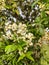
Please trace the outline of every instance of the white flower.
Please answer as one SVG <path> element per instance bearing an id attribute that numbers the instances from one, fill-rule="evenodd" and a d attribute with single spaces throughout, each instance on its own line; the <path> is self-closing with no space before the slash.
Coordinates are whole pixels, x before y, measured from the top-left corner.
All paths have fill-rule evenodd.
<path id="1" fill-rule="evenodd" d="M 19 23 L 18 28 L 21 28 L 22 27 L 22 23 Z"/>
<path id="2" fill-rule="evenodd" d="M 12 31 L 13 31 L 17 30 L 17 26 L 16 23 L 13 23 L 12 27 Z"/>
<path id="3" fill-rule="evenodd" d="M 32 26 L 35 26 L 35 24 L 32 24 Z"/>
<path id="4" fill-rule="evenodd" d="M 5 30 L 7 31 L 8 30 L 8 26 L 5 26 Z"/>
<path id="5" fill-rule="evenodd" d="M 31 33 L 29 33 L 24 36 L 30 40 L 32 40 L 32 38 L 34 38 L 33 34 Z"/>
<path id="6" fill-rule="evenodd" d="M 33 44 L 31 40 L 26 40 L 26 43 L 29 45 L 27 46 L 32 46 Z"/>
<path id="7" fill-rule="evenodd" d="M 24 36 L 20 36 L 19 39 L 23 39 L 21 40 L 26 41 Z"/>
<path id="8" fill-rule="evenodd" d="M 34 12 L 34 11 L 33 9 L 30 13 L 30 17 Z"/>
<path id="9" fill-rule="evenodd" d="M 8 29 L 12 29 L 12 25 L 10 25 L 9 24 Z"/>
<path id="10" fill-rule="evenodd" d="M 25 24 L 19 23 L 17 33 L 20 33 L 21 35 L 25 35 L 27 31 L 26 27 L 27 27 Z"/>
<path id="11" fill-rule="evenodd" d="M 25 37 L 22 37 L 23 41 L 25 41 Z"/>
<path id="12" fill-rule="evenodd" d="M 5 35 L 3 35 L 3 38 L 7 39 L 9 38 Z"/>
<path id="13" fill-rule="evenodd" d="M 21 32 L 21 35 L 25 37 L 26 33 L 27 32 L 22 31 L 24 32 Z"/>
<path id="14" fill-rule="evenodd" d="M 38 10 L 38 7 L 36 5 L 35 10 Z"/>
<path id="15" fill-rule="evenodd" d="M 24 25 L 22 26 L 26 28 L 27 27 L 26 24 L 22 24 Z"/>
<path id="16" fill-rule="evenodd" d="M 16 18 L 13 17 L 14 22 L 16 22 Z"/>
<path id="17" fill-rule="evenodd" d="M 6 26 L 10 23 L 8 22 L 4 24 L 6 25 Z"/>
<path id="18" fill-rule="evenodd" d="M 47 32 L 49 32 L 48 26 L 46 29 Z"/>
<path id="19" fill-rule="evenodd" d="M 20 34 L 23 32 L 21 31 L 23 30 L 19 29 L 18 28 L 17 33 L 21 33 Z"/>
<path id="20" fill-rule="evenodd" d="M 22 12 L 19 6 L 18 9 L 20 13 L 20 15 L 23 19 L 27 17 L 26 16 L 22 14 Z"/>
<path id="21" fill-rule="evenodd" d="M 17 52 L 21 55 L 24 53 L 21 51 Z"/>
<path id="22" fill-rule="evenodd" d="M 26 24 L 19 23 L 18 28 L 23 29 L 27 27 Z"/>
<path id="23" fill-rule="evenodd" d="M 24 47 L 25 50 L 28 50 L 28 47 Z"/>
<path id="24" fill-rule="evenodd" d="M 14 36 L 12 35 L 10 30 L 9 29 L 6 33 L 6 36 L 10 39 Z"/>
<path id="25" fill-rule="evenodd" d="M 10 33 L 11 36 L 11 31 L 9 29 L 6 33 L 7 37 Z"/>
<path id="26" fill-rule="evenodd" d="M 24 52 L 26 53 L 28 49 L 27 45 L 25 48 L 24 46 Z"/>
<path id="27" fill-rule="evenodd" d="M 12 22 L 10 21 L 9 21 L 5 23 L 6 26 L 10 24 Z"/>
<path id="28" fill-rule="evenodd" d="M 32 33 L 28 33 L 28 37 L 30 38 L 34 36 L 33 35 Z"/>
<path id="29" fill-rule="evenodd" d="M 30 41 L 29 46 L 32 46 L 34 44 L 31 42 Z"/>
<path id="30" fill-rule="evenodd" d="M 9 25 L 5 25 L 5 29 L 6 31 L 12 28 L 12 25 L 10 23 Z"/>
<path id="31" fill-rule="evenodd" d="M 30 2 L 30 0 L 26 0 L 29 2 Z"/>

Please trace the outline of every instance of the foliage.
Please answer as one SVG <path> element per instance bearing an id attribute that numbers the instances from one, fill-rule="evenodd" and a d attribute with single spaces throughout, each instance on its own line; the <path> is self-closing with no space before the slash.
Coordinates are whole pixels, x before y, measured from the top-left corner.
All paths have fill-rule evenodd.
<path id="1" fill-rule="evenodd" d="M 0 0 L 0 65 L 49 65 L 49 0 Z"/>
<path id="2" fill-rule="evenodd" d="M 45 44 L 44 44 L 41 50 L 41 52 L 43 55 L 41 58 L 41 65 L 45 64 L 43 65 L 49 65 L 49 52 L 48 48 L 49 50 L 49 45 Z"/>

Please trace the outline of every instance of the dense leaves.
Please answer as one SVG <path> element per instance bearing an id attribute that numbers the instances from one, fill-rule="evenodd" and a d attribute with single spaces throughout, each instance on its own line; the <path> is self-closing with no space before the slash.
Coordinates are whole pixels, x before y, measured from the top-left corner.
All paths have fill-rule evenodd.
<path id="1" fill-rule="evenodd" d="M 0 65 L 49 65 L 49 0 L 0 0 Z"/>

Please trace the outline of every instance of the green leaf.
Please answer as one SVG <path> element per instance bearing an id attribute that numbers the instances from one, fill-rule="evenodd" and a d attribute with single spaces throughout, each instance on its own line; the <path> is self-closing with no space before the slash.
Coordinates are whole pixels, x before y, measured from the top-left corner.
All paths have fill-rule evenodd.
<path id="1" fill-rule="evenodd" d="M 39 0 L 36 0 L 32 5 L 31 7 L 33 8 L 37 3 Z"/>
<path id="2" fill-rule="evenodd" d="M 40 0 L 44 2 L 44 3 L 48 3 L 49 1 L 49 0 Z"/>
<path id="3" fill-rule="evenodd" d="M 24 50 L 22 48 L 18 43 L 17 48 L 19 51 Z"/>
<path id="4" fill-rule="evenodd" d="M 18 62 L 24 58 L 25 56 L 25 54 L 23 52 L 18 59 L 18 61 L 16 62 Z"/>
<path id="5" fill-rule="evenodd" d="M 5 47 L 5 51 L 7 55 L 8 54 L 11 52 L 16 50 L 17 48 L 17 46 L 15 45 L 9 45 Z"/>
<path id="6" fill-rule="evenodd" d="M 26 53 L 26 57 L 32 61 L 34 61 L 33 57 L 31 56 L 32 52 L 33 51 L 29 51 Z"/>
<path id="7" fill-rule="evenodd" d="M 49 62 L 49 45 L 45 43 L 46 44 L 42 44 L 41 53 L 43 54 L 43 58 L 47 61 L 45 62 Z M 42 59 L 41 58 L 41 60 L 42 60 Z"/>
<path id="8" fill-rule="evenodd" d="M 0 42 L 0 48 L 4 46 L 6 45 L 2 42 Z"/>
<path id="9" fill-rule="evenodd" d="M 47 61 L 41 58 L 41 65 L 48 65 Z"/>
<path id="10" fill-rule="evenodd" d="M 12 61 L 12 64 L 15 65 L 16 59 L 15 57 Z"/>
<path id="11" fill-rule="evenodd" d="M 27 45 L 26 42 L 21 39 L 20 38 L 18 44 L 22 47 L 26 45 Z"/>
<path id="12" fill-rule="evenodd" d="M 27 55 L 29 56 L 25 56 L 32 61 L 34 61 L 33 57 L 30 55 L 31 56 Z"/>
<path id="13" fill-rule="evenodd" d="M 44 30 L 41 26 L 39 29 L 40 36 L 41 35 L 45 34 L 44 33 L 43 34 Z"/>
<path id="14" fill-rule="evenodd" d="M 0 65 L 4 65 L 1 59 L 0 60 Z"/>

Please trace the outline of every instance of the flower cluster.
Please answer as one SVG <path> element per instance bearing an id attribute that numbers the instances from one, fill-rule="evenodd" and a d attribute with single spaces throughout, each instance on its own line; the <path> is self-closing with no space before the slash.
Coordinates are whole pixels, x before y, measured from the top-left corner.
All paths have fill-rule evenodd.
<path id="1" fill-rule="evenodd" d="M 26 24 L 20 23 L 19 24 L 16 24 L 16 23 L 9 23 L 9 22 L 5 23 L 5 27 L 4 30 L 5 30 L 5 35 L 2 36 L 7 39 L 13 40 L 15 42 L 16 40 L 22 39 L 24 41 L 27 43 L 27 46 L 26 47 L 24 47 L 24 52 L 26 52 L 28 50 L 28 47 L 33 46 L 33 43 L 32 40 L 34 39 L 34 35 L 32 33 L 28 32 L 27 25 Z M 17 36 L 14 38 L 14 35 Z M 16 39 L 15 38 L 16 38 Z M 20 52 L 20 51 L 19 52 Z"/>

